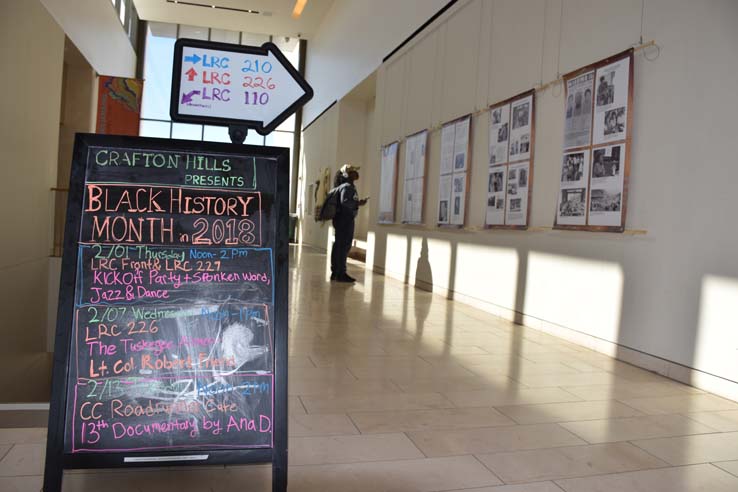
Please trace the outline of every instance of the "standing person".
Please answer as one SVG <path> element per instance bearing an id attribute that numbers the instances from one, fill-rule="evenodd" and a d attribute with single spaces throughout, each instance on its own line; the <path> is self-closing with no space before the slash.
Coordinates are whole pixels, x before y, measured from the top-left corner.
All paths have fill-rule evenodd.
<path id="1" fill-rule="evenodd" d="M 355 220 L 359 207 L 365 205 L 368 199 L 359 199 L 354 183 L 359 177 L 359 168 L 345 163 L 335 175 L 334 186 L 338 195 L 338 205 L 335 216 L 332 221 L 335 232 L 335 238 L 331 254 L 331 280 L 341 282 L 355 282 L 355 279 L 346 274 L 346 263 L 349 251 L 351 247 L 354 232 Z"/>

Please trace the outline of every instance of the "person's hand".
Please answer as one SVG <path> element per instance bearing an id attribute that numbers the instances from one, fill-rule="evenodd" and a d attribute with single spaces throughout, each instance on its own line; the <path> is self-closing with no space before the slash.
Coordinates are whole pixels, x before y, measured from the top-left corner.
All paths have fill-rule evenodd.
<path id="1" fill-rule="evenodd" d="M 369 198 L 370 197 L 365 197 L 367 198 L 362 199 L 359 201 L 359 205 L 362 206 L 366 204 L 368 202 Z"/>

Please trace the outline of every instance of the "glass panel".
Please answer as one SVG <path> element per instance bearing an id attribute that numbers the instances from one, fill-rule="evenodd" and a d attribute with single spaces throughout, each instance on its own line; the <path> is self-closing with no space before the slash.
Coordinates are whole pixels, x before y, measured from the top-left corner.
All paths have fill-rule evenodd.
<path id="1" fill-rule="evenodd" d="M 174 47 L 176 39 L 176 25 L 154 22 L 148 23 L 146 46 L 144 62 L 144 77 L 145 81 L 142 105 L 142 118 L 170 120 L 169 110 Z"/>
<path id="2" fill-rule="evenodd" d="M 139 135 L 145 137 L 170 138 L 170 123 L 157 121 L 143 120 L 140 121 L 140 126 Z"/>
<path id="3" fill-rule="evenodd" d="M 266 146 L 286 147 L 290 149 L 290 153 L 292 151 L 293 137 L 293 132 L 286 132 L 274 131 L 266 136 Z"/>
<path id="4" fill-rule="evenodd" d="M 180 25 L 179 34 L 179 38 L 184 38 L 204 40 L 208 40 L 208 28 L 204 27 L 192 26 L 184 25 Z"/>
<path id="5" fill-rule="evenodd" d="M 204 141 L 231 143 L 230 137 L 228 133 L 228 128 L 220 126 L 204 126 Z"/>
<path id="6" fill-rule="evenodd" d="M 135 5 L 130 5 L 131 9 L 131 13 L 129 19 L 129 37 L 134 48 L 136 47 L 137 43 L 138 29 L 138 25 L 139 19 Z"/>
<path id="7" fill-rule="evenodd" d="M 246 144 L 253 145 L 264 146 L 264 137 L 256 132 L 255 130 L 249 130 L 247 136 L 244 143 Z"/>
<path id="8" fill-rule="evenodd" d="M 299 67 L 299 38 L 293 37 L 275 36 L 272 41 L 282 52 L 285 56 L 297 70 Z"/>
<path id="9" fill-rule="evenodd" d="M 126 12 L 126 0 L 121 0 L 120 4 L 120 8 L 119 15 L 121 23 L 125 26 Z"/>
<path id="10" fill-rule="evenodd" d="M 194 140 L 198 141 L 202 140 L 202 125 L 187 124 L 179 123 L 173 123 L 172 130 L 172 138 L 177 139 Z"/>
<path id="11" fill-rule="evenodd" d="M 276 127 L 276 131 L 282 131 L 293 132 L 295 129 L 295 116 L 294 114 L 289 117 L 286 120 Z"/>
<path id="12" fill-rule="evenodd" d="M 260 46 L 264 43 L 270 41 L 270 35 L 248 33 L 246 32 L 242 32 L 242 37 L 241 44 L 251 46 Z"/>
<path id="13" fill-rule="evenodd" d="M 210 39 L 211 41 L 222 42 L 226 43 L 239 44 L 239 32 L 219 29 L 211 29 Z"/>

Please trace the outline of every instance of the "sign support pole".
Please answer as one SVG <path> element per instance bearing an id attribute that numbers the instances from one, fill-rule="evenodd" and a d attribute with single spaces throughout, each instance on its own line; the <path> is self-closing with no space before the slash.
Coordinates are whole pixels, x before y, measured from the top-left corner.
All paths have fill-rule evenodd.
<path id="1" fill-rule="evenodd" d="M 248 132 L 248 127 L 240 125 L 230 125 L 228 128 L 229 135 L 233 144 L 243 144 L 247 136 Z"/>

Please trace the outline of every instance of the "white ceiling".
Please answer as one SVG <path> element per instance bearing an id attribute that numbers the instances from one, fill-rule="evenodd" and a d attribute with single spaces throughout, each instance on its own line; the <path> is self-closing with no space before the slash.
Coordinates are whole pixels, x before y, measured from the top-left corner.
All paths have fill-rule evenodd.
<path id="1" fill-rule="evenodd" d="M 258 14 L 171 3 L 166 0 L 134 0 L 139 17 L 144 20 L 184 24 L 260 34 L 269 34 L 309 39 L 315 35 L 320 24 L 335 0 L 308 0 L 299 19 L 293 19 L 291 16 L 296 0 L 180 0 L 189 3 L 204 4 L 260 12 Z"/>

